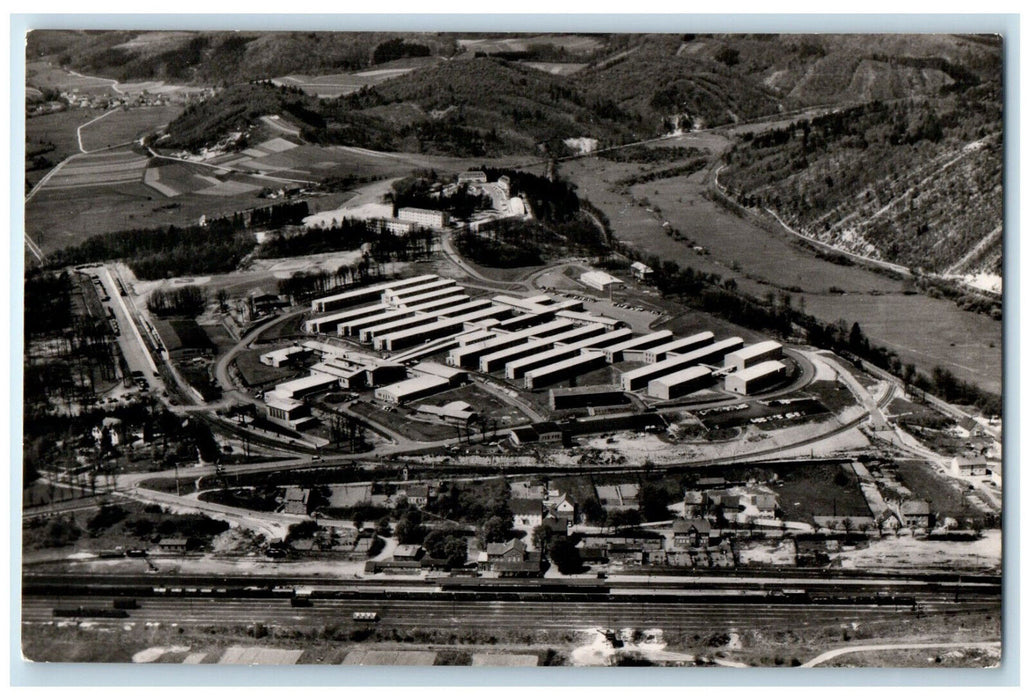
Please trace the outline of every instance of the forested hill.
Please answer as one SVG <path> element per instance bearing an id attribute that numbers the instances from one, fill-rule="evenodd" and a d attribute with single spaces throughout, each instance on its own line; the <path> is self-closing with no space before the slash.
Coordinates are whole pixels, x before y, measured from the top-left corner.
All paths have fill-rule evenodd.
<path id="1" fill-rule="evenodd" d="M 220 86 L 246 81 L 266 79 L 293 73 L 338 73 L 362 70 L 396 59 L 421 56 L 452 56 L 458 48 L 454 38 L 437 34 L 366 32 L 339 33 L 327 32 L 135 32 L 44 31 L 29 33 L 27 49 L 29 60 L 42 56 L 55 57 L 58 63 L 82 72 L 126 81 L 141 80 L 162 80 Z"/>
<path id="2" fill-rule="evenodd" d="M 1000 83 L 995 81 L 972 86 L 960 92 L 933 99 L 870 103 L 747 138 L 732 150 L 719 179 L 743 205 L 770 208 L 791 225 L 820 240 L 855 253 L 927 271 L 947 274 L 1000 273 L 1003 209 Z"/>
<path id="3" fill-rule="evenodd" d="M 657 123 L 685 115 L 694 126 L 716 126 L 812 105 L 841 104 L 924 96 L 933 97 L 998 77 L 1000 70 L 1000 43 L 996 37 L 937 35 L 685 35 L 652 36 L 626 39 L 623 49 L 575 74 L 574 81 L 585 90 L 608 96 L 620 106 Z"/>

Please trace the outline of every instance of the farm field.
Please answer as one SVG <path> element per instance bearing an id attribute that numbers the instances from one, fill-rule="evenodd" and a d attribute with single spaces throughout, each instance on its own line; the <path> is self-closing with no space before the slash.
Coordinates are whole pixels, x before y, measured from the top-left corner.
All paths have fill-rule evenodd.
<path id="1" fill-rule="evenodd" d="M 696 269 L 734 278 L 742 290 L 761 298 L 767 293 L 790 292 L 797 304 L 802 298 L 807 312 L 829 323 L 842 319 L 859 324 L 872 341 L 886 345 L 927 373 L 935 366 L 947 368 L 960 378 L 993 392 L 1001 391 L 1001 323 L 979 314 L 963 311 L 949 301 L 918 295 L 905 295 L 902 282 L 856 266 L 841 266 L 822 259 L 789 240 L 785 234 L 771 233 L 725 210 L 701 196 L 711 171 L 632 186 L 631 191 L 638 200 L 646 196 L 653 211 L 634 203 L 615 181 L 643 170 L 639 165 L 614 163 L 591 158 L 561 164 L 565 175 L 579 186 L 579 192 L 609 216 L 616 236 L 643 251 Z M 702 255 L 664 233 L 661 222 L 666 221 L 708 252 Z M 829 294 L 829 286 L 849 293 Z"/>
<path id="2" fill-rule="evenodd" d="M 142 107 L 125 110 L 119 110 L 82 129 L 82 141 L 86 150 L 90 151 L 130 142 L 149 132 L 169 122 L 181 113 L 183 109 L 181 105 L 163 105 L 165 106 Z"/>
<path id="3" fill-rule="evenodd" d="M 77 127 L 104 113 L 104 110 L 78 109 L 48 114 L 26 119 L 25 123 L 27 152 L 37 151 L 46 144 L 53 144 L 55 149 L 44 154 L 55 166 L 73 154 L 80 153 L 76 133 Z M 26 171 L 26 182 L 31 186 L 35 185 L 51 168 Z"/>
<path id="4" fill-rule="evenodd" d="M 272 79 L 275 84 L 299 88 L 308 93 L 321 98 L 334 98 L 354 92 L 365 86 L 373 86 L 395 77 L 408 73 L 420 67 L 433 64 L 441 59 L 434 57 L 405 59 L 382 64 L 374 68 L 356 73 L 342 73 L 322 75 L 314 75 L 294 74 Z"/>
<path id="5" fill-rule="evenodd" d="M 73 156 L 62 164 L 42 187 L 40 192 L 84 188 L 90 189 L 98 187 L 141 181 L 148 158 L 127 150 L 119 150 Z"/>

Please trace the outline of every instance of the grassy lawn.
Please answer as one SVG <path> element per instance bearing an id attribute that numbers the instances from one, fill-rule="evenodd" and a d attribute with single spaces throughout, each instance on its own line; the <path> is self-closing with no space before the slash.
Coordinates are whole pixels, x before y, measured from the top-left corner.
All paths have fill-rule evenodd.
<path id="1" fill-rule="evenodd" d="M 77 127 L 102 114 L 104 110 L 74 109 L 30 118 L 25 121 L 26 149 L 28 153 L 38 150 L 43 144 L 52 143 L 55 149 L 44 154 L 55 166 L 69 156 L 80 152 L 76 133 Z M 33 185 L 41 179 L 49 169 L 40 169 L 26 173 L 27 180 Z"/>
<path id="2" fill-rule="evenodd" d="M 810 522 L 813 515 L 834 515 L 840 518 L 850 516 L 869 516 L 870 512 L 858 485 L 858 480 L 848 465 L 842 464 L 814 465 L 801 464 L 775 468 L 783 482 L 782 486 L 774 487 L 779 497 L 779 504 L 787 520 Z"/>
<path id="3" fill-rule="evenodd" d="M 917 496 L 930 502 L 932 511 L 938 512 L 947 517 L 962 518 L 973 514 L 972 510 L 967 506 L 962 495 L 964 490 L 958 483 L 938 474 L 927 464 L 917 461 L 898 461 L 897 472 L 901 482 Z"/>
<path id="4" fill-rule="evenodd" d="M 264 349 L 254 349 L 245 351 L 236 356 L 235 364 L 245 385 L 251 387 L 268 385 L 285 381 L 302 373 L 294 368 L 277 368 L 263 364 L 259 360 L 259 356 L 268 351 Z"/>
<path id="5" fill-rule="evenodd" d="M 255 340 L 256 343 L 271 343 L 285 339 L 293 338 L 304 335 L 303 328 L 303 324 L 306 319 L 306 314 L 298 314 L 297 316 L 285 318 L 260 333 Z"/>

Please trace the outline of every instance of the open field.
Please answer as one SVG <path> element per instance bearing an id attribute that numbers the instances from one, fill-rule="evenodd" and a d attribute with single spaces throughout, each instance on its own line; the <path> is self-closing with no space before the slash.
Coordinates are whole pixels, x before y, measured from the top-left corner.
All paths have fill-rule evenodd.
<path id="1" fill-rule="evenodd" d="M 563 49 L 570 53 L 588 53 L 602 47 L 602 42 L 598 39 L 593 37 L 580 35 L 542 35 L 538 36 L 521 36 L 510 38 L 459 39 L 458 44 L 470 52 L 494 53 L 499 52 L 514 52 L 527 51 L 530 46 L 546 44 Z"/>
<path id="2" fill-rule="evenodd" d="M 524 65 L 554 75 L 563 75 L 561 76 L 571 75 L 583 69 L 588 64 L 582 63 L 560 63 L 538 62 L 524 62 Z"/>
<path id="3" fill-rule="evenodd" d="M 26 82 L 30 85 L 42 89 L 48 88 L 66 91 L 75 91 L 81 94 L 115 94 L 111 87 L 116 81 L 96 77 L 78 76 L 58 67 L 54 66 L 49 61 L 39 61 L 26 63 Z"/>
<path id="4" fill-rule="evenodd" d="M 119 110 L 82 129 L 83 146 L 90 151 L 130 142 L 166 124 L 180 114 L 183 109 L 181 105 L 163 105 L 165 106 L 142 107 Z"/>
<path id="5" fill-rule="evenodd" d="M 938 365 L 951 370 L 956 376 L 991 391 L 1001 391 L 1001 323 L 983 315 L 961 310 L 950 301 L 907 293 L 902 282 L 856 266 L 844 266 L 822 259 L 780 233 L 770 232 L 726 210 L 702 196 L 711 171 L 632 186 L 632 197 L 622 193 L 617 181 L 643 168 L 639 165 L 614 163 L 591 158 L 561 164 L 566 175 L 580 186 L 580 193 L 608 214 L 617 237 L 647 253 L 736 280 L 742 289 L 761 298 L 768 292 L 792 294 L 795 304 L 804 303 L 806 311 L 825 321 L 857 321 L 871 341 L 892 348 L 906 362 L 912 362 L 926 373 Z M 662 223 L 667 220 L 688 240 L 675 240 L 663 232 Z M 690 247 L 688 239 L 706 250 L 702 255 Z M 696 145 L 682 139 L 682 145 Z"/>
<path id="6" fill-rule="evenodd" d="M 202 214 L 212 217 L 248 208 L 266 205 L 267 201 L 250 194 L 221 198 L 193 196 L 178 198 L 170 208 L 161 194 L 138 181 L 121 184 L 63 190 L 43 190 L 29 202 L 26 208 L 26 230 L 46 253 L 81 242 L 92 235 L 138 227 L 154 227 L 195 223 Z"/>
<path id="7" fill-rule="evenodd" d="M 67 160 L 41 188 L 40 193 L 61 190 L 85 188 L 93 188 L 141 181 L 148 158 L 127 150 L 116 150 L 90 154 L 82 154 Z"/>
<path id="8" fill-rule="evenodd" d="M 431 65 L 441 60 L 437 56 L 389 62 L 368 70 L 355 73 L 344 73 L 321 75 L 311 75 L 297 74 L 284 76 L 271 80 L 276 84 L 299 88 L 308 93 L 321 98 L 334 98 L 354 92 L 366 86 L 378 85 L 387 80 L 410 72 L 420 67 Z"/>
<path id="9" fill-rule="evenodd" d="M 29 185 L 35 185 L 50 169 L 70 156 L 80 152 L 76 132 L 77 127 L 103 114 L 103 110 L 79 109 L 81 110 L 68 110 L 29 118 L 25 121 L 27 153 L 31 153 L 38 150 L 46 144 L 53 144 L 55 148 L 44 155 L 52 163 L 51 168 L 40 169 L 26 172 L 26 180 Z"/>

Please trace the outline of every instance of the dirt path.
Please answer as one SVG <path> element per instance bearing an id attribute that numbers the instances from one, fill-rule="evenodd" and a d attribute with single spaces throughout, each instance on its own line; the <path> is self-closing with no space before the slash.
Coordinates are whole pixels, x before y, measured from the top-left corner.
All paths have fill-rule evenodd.
<path id="1" fill-rule="evenodd" d="M 953 642 L 919 643 L 872 645 L 861 645 L 842 648 L 825 652 L 803 664 L 802 668 L 811 668 L 821 664 L 845 654 L 872 651 L 882 651 L 920 649 L 967 648 L 1000 648 L 1000 642 L 992 641 L 988 642 Z"/>

